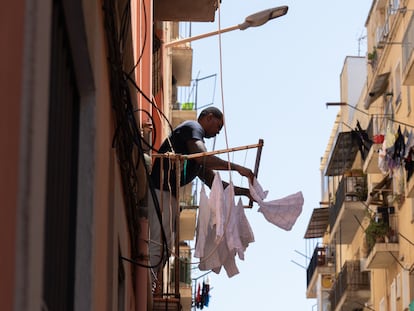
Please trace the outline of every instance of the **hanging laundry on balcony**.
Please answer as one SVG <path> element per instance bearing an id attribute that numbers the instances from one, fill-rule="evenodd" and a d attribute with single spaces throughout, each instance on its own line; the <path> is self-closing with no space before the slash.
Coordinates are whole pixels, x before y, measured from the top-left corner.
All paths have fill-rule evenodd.
<path id="1" fill-rule="evenodd" d="M 355 138 L 362 159 L 365 160 L 366 157 L 373 143 L 373 142 L 369 137 L 366 131 L 362 129 L 361 125 L 360 124 L 358 120 L 357 123 L 355 130 L 352 132 L 352 136 L 354 140 Z"/>
<path id="2" fill-rule="evenodd" d="M 267 221 L 283 229 L 288 231 L 292 228 L 302 211 L 302 207 L 304 202 L 302 192 L 298 192 L 280 199 L 269 201 L 264 201 L 268 195 L 268 191 L 263 191 L 263 189 L 255 177 L 253 183 L 249 183 L 250 189 L 250 193 L 255 201 L 257 202 L 260 207 L 258 211 L 262 213 Z"/>
<path id="3" fill-rule="evenodd" d="M 202 292 L 201 297 L 202 305 L 208 307 L 209 301 L 209 291 L 210 285 L 205 281 L 203 281 L 202 286 Z"/>
<path id="4" fill-rule="evenodd" d="M 204 307 L 208 307 L 209 303 L 210 296 L 209 293 L 210 288 L 209 281 L 207 280 L 203 280 L 202 284 L 202 288 L 199 282 L 197 288 L 197 295 L 196 293 L 194 304 L 197 309 L 204 309 Z"/>
<path id="5" fill-rule="evenodd" d="M 406 181 L 409 181 L 414 171 L 414 137 L 413 132 L 411 129 L 407 136 L 407 141 L 405 150 L 406 150 L 404 157 L 405 168 L 406 172 Z"/>
<path id="6" fill-rule="evenodd" d="M 201 286 L 199 282 L 197 288 L 197 293 L 195 299 L 195 304 L 196 308 L 200 309 L 202 305 L 201 302 Z"/>
<path id="7" fill-rule="evenodd" d="M 393 173 L 396 170 L 400 169 L 404 163 L 406 156 L 406 151 L 408 146 L 406 145 L 405 138 L 401 131 L 401 127 L 399 126 L 397 131 L 395 134 L 391 125 L 388 125 L 386 134 L 385 139 L 383 143 L 382 148 L 379 152 L 378 165 L 379 168 L 383 174 Z"/>
<path id="8" fill-rule="evenodd" d="M 208 198 L 203 187 L 200 196 L 199 210 L 200 212 L 197 222 L 196 243 L 194 256 L 200 259 L 199 270 L 211 270 L 218 274 L 223 266 L 226 271 L 227 275 L 231 277 L 239 273 L 235 260 L 236 254 L 242 261 L 244 258 L 244 253 L 250 243 L 255 241 L 252 230 L 244 213 L 244 208 L 241 199 L 235 205 L 235 200 L 234 187 L 232 182 L 224 189 L 219 173 L 216 173 L 211 189 L 210 195 Z"/>

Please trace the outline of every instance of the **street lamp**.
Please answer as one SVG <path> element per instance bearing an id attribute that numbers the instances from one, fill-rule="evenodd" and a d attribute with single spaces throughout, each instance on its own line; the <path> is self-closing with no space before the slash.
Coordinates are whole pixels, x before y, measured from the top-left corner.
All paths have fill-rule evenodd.
<path id="1" fill-rule="evenodd" d="M 331 106 L 346 106 L 350 108 L 354 109 L 368 116 L 370 116 L 371 115 L 367 112 L 360 109 L 345 102 L 327 102 L 326 105 L 327 108 Z"/>
<path id="2" fill-rule="evenodd" d="M 239 29 L 240 30 L 244 30 L 250 27 L 255 27 L 260 26 L 266 23 L 270 20 L 286 15 L 288 10 L 288 6 L 280 6 L 277 7 L 261 11 L 248 16 L 242 24 L 240 24 L 226 28 L 211 32 L 195 36 L 166 43 L 164 45 L 165 48 L 172 47 L 196 40 L 223 33 Z"/>

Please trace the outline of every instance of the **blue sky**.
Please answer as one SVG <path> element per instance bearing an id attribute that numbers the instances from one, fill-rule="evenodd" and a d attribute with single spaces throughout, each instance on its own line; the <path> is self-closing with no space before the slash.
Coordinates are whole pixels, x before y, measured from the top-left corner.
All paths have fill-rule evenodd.
<path id="1" fill-rule="evenodd" d="M 362 0 L 334 1 L 310 1 L 306 0 L 277 2 L 265 0 L 256 1 L 222 0 L 220 18 L 222 28 L 242 23 L 247 15 L 269 8 L 284 5 L 289 6 L 288 14 L 260 27 L 226 33 L 221 36 L 222 73 L 220 70 L 220 53 L 218 36 L 193 42 L 193 77 L 204 77 L 217 74 L 216 85 L 212 77 L 198 84 L 198 106 L 211 103 L 220 108 L 224 105 L 226 132 L 222 131 L 215 141 L 215 149 L 226 148 L 226 135 L 229 147 L 255 144 L 261 137 L 264 141 L 258 180 L 265 190 L 269 190 L 268 199 L 278 199 L 301 190 L 305 200 L 303 211 L 292 230 L 287 232 L 267 222 L 255 206 L 246 212 L 256 240 L 247 249 L 244 261 L 237 261 L 240 273 L 229 279 L 223 270 L 219 275 L 210 272 L 211 296 L 208 311 L 242 310 L 316 310 L 315 300 L 306 299 L 306 270 L 298 265 L 308 266 L 306 258 L 299 253 L 310 254 L 314 248 L 303 238 L 312 210 L 320 205 L 320 160 L 324 153 L 337 111 L 336 107 L 326 108 L 325 102 L 340 101 L 339 77 L 346 56 L 366 55 L 366 40 L 359 40 L 365 33 L 365 23 L 372 1 Z M 256 151 L 250 150 L 230 154 L 231 161 L 253 168 Z M 193 36 L 218 29 L 218 12 L 214 23 L 195 23 L 192 27 Z M 232 178 L 236 186 L 247 186 L 247 182 L 235 174 Z M 209 151 L 213 148 L 213 141 L 208 141 Z M 226 180 L 226 173 L 222 173 L 222 178 Z M 195 272 L 194 276 L 203 274 Z"/>

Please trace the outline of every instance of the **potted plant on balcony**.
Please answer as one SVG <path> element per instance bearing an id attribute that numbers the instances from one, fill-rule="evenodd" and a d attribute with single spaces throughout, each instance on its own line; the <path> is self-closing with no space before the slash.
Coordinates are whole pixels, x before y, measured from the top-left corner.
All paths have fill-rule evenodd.
<path id="1" fill-rule="evenodd" d="M 376 243 L 381 243 L 385 242 L 387 237 L 390 232 L 390 228 L 388 224 L 382 220 L 377 220 L 373 218 L 371 218 L 371 220 L 368 226 L 365 230 L 366 237 L 368 249 L 372 249 L 372 248 L 375 244 Z"/>
<path id="2" fill-rule="evenodd" d="M 373 50 L 371 51 L 373 52 L 368 53 L 367 57 L 368 61 L 369 64 L 373 67 L 375 67 L 377 63 L 378 55 L 376 47 L 374 46 Z"/>

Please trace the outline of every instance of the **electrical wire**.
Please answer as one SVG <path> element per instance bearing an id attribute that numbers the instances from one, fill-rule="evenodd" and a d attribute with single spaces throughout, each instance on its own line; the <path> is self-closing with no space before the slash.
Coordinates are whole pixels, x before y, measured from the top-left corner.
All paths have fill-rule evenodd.
<path id="1" fill-rule="evenodd" d="M 122 188 L 124 193 L 125 205 L 126 210 L 131 243 L 131 251 L 132 257 L 138 259 L 143 257 L 138 253 L 136 239 L 140 230 L 138 221 L 140 210 L 140 199 L 138 194 L 140 189 L 144 186 L 138 176 L 136 168 L 141 164 L 145 169 L 146 178 L 148 182 L 150 193 L 154 202 L 157 215 L 161 225 L 161 232 L 163 244 L 162 254 L 164 254 L 166 243 L 166 239 L 162 224 L 162 219 L 158 201 L 150 176 L 149 169 L 145 163 L 144 152 L 142 145 L 143 140 L 135 118 L 130 91 L 128 83 L 133 80 L 123 69 L 125 62 L 124 57 L 126 49 L 127 38 L 130 34 L 130 2 L 128 1 L 123 11 L 120 23 L 121 25 L 119 35 L 117 31 L 115 12 L 115 2 L 112 0 L 105 0 L 103 5 L 104 17 L 104 22 L 106 34 L 108 51 L 108 58 L 110 73 L 110 84 L 112 108 L 114 113 L 115 128 L 113 140 L 113 148 L 115 148 L 118 161 L 121 173 Z M 153 266 L 141 263 L 136 260 L 123 257 L 121 258 L 140 266 L 148 268 L 152 268 L 161 264 L 163 257 L 161 255 L 160 262 Z M 134 80 L 134 85 L 151 104 L 152 102 L 140 89 Z"/>
<path id="2" fill-rule="evenodd" d="M 144 52 L 147 42 L 147 31 L 148 33 L 147 25 L 147 21 L 148 17 L 147 16 L 147 12 L 146 8 L 145 1 L 142 1 L 142 5 L 144 14 L 144 36 L 143 43 L 138 59 L 133 67 L 128 74 L 129 77 L 135 70 L 140 63 L 144 54 Z"/>
<path id="3" fill-rule="evenodd" d="M 137 61 L 131 70 L 127 72 L 123 69 L 127 40 L 130 33 L 130 4 L 129 0 L 122 14 L 120 32 L 118 37 L 116 30 L 113 6 L 114 0 L 106 0 L 104 6 L 106 26 L 108 37 L 108 49 L 111 74 L 111 88 L 112 104 L 115 114 L 116 124 L 112 147 L 116 148 L 121 172 L 128 213 L 129 228 L 134 228 L 138 222 L 136 211 L 139 201 L 136 194 L 140 184 L 136 169 L 140 163 L 144 166 L 148 182 L 151 198 L 154 202 L 155 208 L 161 229 L 162 239 L 162 255 L 159 262 L 154 266 L 143 264 L 136 260 L 124 257 L 120 258 L 136 265 L 148 268 L 158 267 L 164 259 L 166 249 L 174 255 L 168 248 L 166 236 L 162 223 L 162 218 L 160 206 L 150 175 L 147 165 L 145 165 L 143 143 L 152 150 L 159 152 L 144 140 L 138 128 L 134 113 L 139 112 L 147 114 L 154 125 L 152 114 L 144 109 L 133 109 L 128 85 L 128 81 L 156 111 L 160 115 L 160 119 L 166 121 L 172 132 L 172 126 L 168 119 L 151 98 L 146 94 L 142 90 L 131 76 L 141 61 L 146 43 L 146 30 L 142 49 Z M 223 119 L 225 119 L 225 112 L 223 78 L 223 64 L 222 53 L 221 36 L 219 32 L 220 74 Z M 225 142 L 228 149 L 228 138 L 226 124 L 224 121 Z M 224 228 L 227 228 L 233 206 L 228 212 Z M 231 181 L 230 155 L 228 152 L 228 169 Z M 132 250 L 135 246 L 135 237 L 131 231 Z M 134 160 L 133 153 L 133 149 L 137 147 L 138 155 Z M 220 15 L 220 3 L 218 6 L 219 28 L 221 28 Z M 133 257 L 139 259 L 143 257 L 133 252 Z M 145 3 L 143 3 L 145 19 L 146 21 L 146 12 Z M 210 255 L 204 258 L 205 260 L 214 253 L 214 249 Z M 219 245 L 224 236 L 216 244 Z M 170 186 L 170 196 L 172 191 Z"/>

